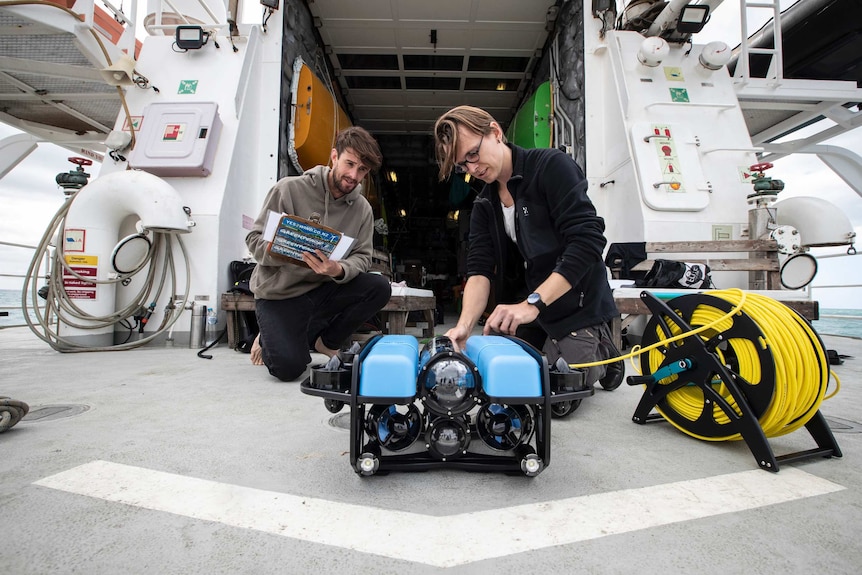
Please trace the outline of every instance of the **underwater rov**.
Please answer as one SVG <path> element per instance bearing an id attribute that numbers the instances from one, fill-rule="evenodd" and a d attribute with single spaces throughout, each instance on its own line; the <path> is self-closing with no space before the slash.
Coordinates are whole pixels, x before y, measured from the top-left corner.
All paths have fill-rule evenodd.
<path id="1" fill-rule="evenodd" d="M 825 419 L 819 410 L 829 382 L 828 360 L 820 337 L 802 316 L 780 302 L 759 294 L 734 289 L 679 296 L 664 302 L 645 290 L 640 296 L 653 314 L 645 329 L 641 344 L 644 352 L 640 357 L 642 375 L 627 377 L 628 385 L 644 385 L 644 392 L 632 418 L 635 423 L 643 424 L 663 418 L 684 433 L 705 441 L 744 440 L 761 468 L 773 472 L 779 471 L 779 463 L 815 457 L 842 457 L 841 452 Z M 775 457 L 767 439 L 792 432 L 804 426 L 817 444 L 816 448 Z"/>
<path id="2" fill-rule="evenodd" d="M 544 355 L 524 341 L 509 336 L 471 336 L 462 353 L 456 352 L 450 340 L 442 336 L 430 340 L 421 350 L 415 337 L 407 335 L 381 335 L 369 340 L 350 363 L 335 371 L 315 366 L 301 385 L 303 393 L 323 397 L 330 412 L 338 412 L 345 403 L 350 409 L 350 462 L 356 473 L 365 476 L 397 470 L 408 471 L 446 467 L 477 471 L 498 471 L 535 477 L 550 463 L 550 424 L 554 406 L 567 402 L 571 405 L 594 393 L 592 386 L 584 386 L 584 374 L 580 370 L 558 373 L 550 370 Z"/>

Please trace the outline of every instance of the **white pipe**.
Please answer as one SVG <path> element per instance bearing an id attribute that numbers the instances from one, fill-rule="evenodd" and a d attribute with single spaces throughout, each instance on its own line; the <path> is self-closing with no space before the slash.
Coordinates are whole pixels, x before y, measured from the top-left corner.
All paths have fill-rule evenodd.
<path id="1" fill-rule="evenodd" d="M 0 140 L 0 180 L 4 177 L 25 158 L 37 148 L 38 142 L 37 137 L 27 134 L 16 134 Z"/>
<path id="2" fill-rule="evenodd" d="M 117 276 L 111 264 L 111 255 L 118 241 L 121 225 L 128 216 L 138 216 L 141 229 L 158 232 L 187 233 L 193 225 L 185 211 L 179 194 L 170 184 L 158 177 L 143 171 L 130 170 L 110 173 L 94 180 L 76 193 L 69 208 L 62 237 L 63 252 L 77 273 L 101 281 L 115 280 Z M 116 295 L 116 283 L 91 284 L 69 277 L 66 291 L 67 295 L 81 311 L 92 317 L 102 317 L 115 313 Z M 60 333 L 63 337 L 91 347 L 113 345 L 113 326 L 87 330 L 61 325 Z M 81 320 L 81 325 L 88 325 L 87 320 Z M 54 273 L 63 273 L 58 268 Z"/>
<path id="3" fill-rule="evenodd" d="M 109 228 L 118 230 L 120 222 L 129 215 L 136 215 L 140 218 L 142 227 L 146 230 L 169 232 L 188 233 L 192 224 L 184 210 L 179 193 L 164 180 L 147 172 L 136 170 L 127 170 L 107 174 L 99 177 L 80 190 L 75 196 L 66 219 L 66 228 Z M 115 237 L 110 241 L 112 250 L 119 238 Z"/>
<path id="4" fill-rule="evenodd" d="M 785 225 L 793 226 L 799 233 L 802 247 L 849 245 L 853 243 L 855 236 L 855 231 L 845 213 L 835 205 L 825 200 L 815 197 L 800 196 L 785 199 L 773 204 L 776 211 L 776 224 L 780 226 Z"/>
<path id="5" fill-rule="evenodd" d="M 671 0 L 656 18 L 648 30 L 645 36 L 657 36 L 664 32 L 667 28 L 675 24 L 683 7 L 689 4 L 691 0 Z"/>

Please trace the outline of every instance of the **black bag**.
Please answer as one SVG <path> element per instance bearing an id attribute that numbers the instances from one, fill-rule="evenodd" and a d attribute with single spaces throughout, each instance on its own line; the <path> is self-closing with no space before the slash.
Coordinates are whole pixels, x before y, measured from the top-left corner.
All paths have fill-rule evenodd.
<path id="1" fill-rule="evenodd" d="M 259 327 L 254 311 L 237 311 L 237 317 L 238 321 L 236 327 L 235 350 L 245 353 L 250 353 L 253 343 L 259 332 Z M 254 262 L 232 261 L 229 265 L 229 272 L 230 292 L 253 295 L 249 284 L 252 273 L 256 265 Z"/>
<path id="2" fill-rule="evenodd" d="M 232 292 L 253 295 L 249 284 L 252 273 L 256 265 L 254 262 L 236 261 L 232 261 L 229 265 L 229 275 L 231 286 L 230 291 Z"/>
<path id="3" fill-rule="evenodd" d="M 635 282 L 636 287 L 660 288 L 706 289 L 712 286 L 711 273 L 710 267 L 704 264 L 683 262 L 671 260 L 657 259 L 643 278 Z"/>
<path id="4" fill-rule="evenodd" d="M 605 258 L 605 265 L 613 271 L 619 274 L 618 279 L 642 280 L 647 273 L 643 271 L 633 271 L 633 268 L 639 263 L 647 259 L 646 242 L 624 242 L 622 243 L 613 243 L 609 246 L 607 254 Z"/>

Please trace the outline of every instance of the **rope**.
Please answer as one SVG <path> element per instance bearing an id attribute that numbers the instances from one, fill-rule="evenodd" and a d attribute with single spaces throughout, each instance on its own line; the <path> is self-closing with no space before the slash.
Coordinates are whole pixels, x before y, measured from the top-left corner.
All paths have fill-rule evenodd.
<path id="1" fill-rule="evenodd" d="M 790 433 L 805 425 L 815 414 L 823 401 L 829 380 L 828 361 L 819 336 L 802 317 L 776 300 L 757 294 L 745 294 L 739 290 L 720 290 L 703 294 L 720 298 L 733 305 L 757 324 L 763 335 L 755 341 L 739 337 L 727 337 L 725 345 L 714 350 L 723 364 L 733 365 L 733 369 L 744 381 L 757 386 L 774 386 L 771 403 L 758 420 L 767 438 Z M 705 341 L 729 330 L 734 324 L 733 314 L 724 313 L 707 303 L 706 299 L 694 309 L 688 322 L 695 330 L 687 334 L 669 318 L 665 318 L 674 337 L 666 340 L 658 328 L 655 333 L 661 341 L 640 351 L 648 353 L 646 364 L 652 374 L 659 369 L 665 356 L 658 350 L 670 341 L 696 333 Z M 731 421 L 722 409 L 706 400 L 703 391 L 695 385 L 688 385 L 668 393 L 664 407 L 693 422 L 710 408 L 715 422 L 721 426 Z M 739 433 L 718 437 L 702 436 L 667 417 L 661 408 L 657 407 L 662 416 L 681 431 L 699 439 L 714 441 L 742 439 Z M 712 387 L 740 416 L 739 409 L 724 382 L 714 378 Z M 764 353 L 774 361 L 774 378 L 764 378 L 762 360 Z M 659 381 L 659 385 L 666 385 L 686 376 L 684 372 Z"/>
<path id="2" fill-rule="evenodd" d="M 29 411 L 29 406 L 25 402 L 14 400 L 5 396 L 0 396 L 0 433 L 5 432 L 19 422 Z"/>

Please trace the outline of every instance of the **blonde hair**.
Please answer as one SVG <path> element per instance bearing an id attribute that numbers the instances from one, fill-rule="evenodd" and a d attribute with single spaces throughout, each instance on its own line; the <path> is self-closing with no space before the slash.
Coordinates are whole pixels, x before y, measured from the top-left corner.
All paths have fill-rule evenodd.
<path id="1" fill-rule="evenodd" d="M 480 108 L 469 106 L 458 106 L 441 115 L 437 120 L 434 127 L 435 149 L 436 160 L 439 168 L 438 176 L 440 181 L 447 179 L 454 167 L 456 160 L 455 155 L 458 144 L 458 125 L 463 126 L 471 132 L 482 135 L 488 135 L 492 130 L 491 124 L 497 122 L 489 113 Z M 505 134 L 501 134 L 502 141 L 506 142 Z"/>

